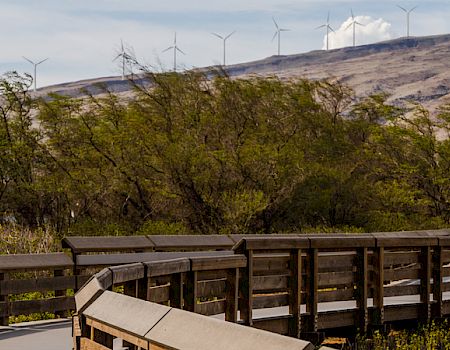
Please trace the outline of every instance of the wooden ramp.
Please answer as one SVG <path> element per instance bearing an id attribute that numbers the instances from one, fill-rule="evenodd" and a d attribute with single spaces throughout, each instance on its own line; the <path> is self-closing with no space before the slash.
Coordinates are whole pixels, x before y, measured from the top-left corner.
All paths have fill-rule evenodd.
<path id="1" fill-rule="evenodd" d="M 121 338 L 128 344 L 139 348 L 160 350 L 164 349 L 207 350 L 213 349 L 218 350 L 238 349 L 247 350 L 277 350 L 300 349 L 311 350 L 315 347 L 308 342 L 257 329 L 219 320 L 190 312 L 141 300 L 109 291 L 105 291 L 81 313 L 85 322 L 81 330 L 82 334 L 79 340 L 79 350 L 110 349 L 113 338 Z"/>

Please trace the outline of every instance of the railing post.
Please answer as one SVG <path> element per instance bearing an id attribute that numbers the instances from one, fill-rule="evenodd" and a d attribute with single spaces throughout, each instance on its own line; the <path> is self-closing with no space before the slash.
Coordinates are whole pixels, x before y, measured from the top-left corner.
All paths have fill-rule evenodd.
<path id="1" fill-rule="evenodd" d="M 309 312 L 307 327 L 307 332 L 318 332 L 318 248 L 310 248 L 308 251 L 308 269 L 307 286 L 308 296 L 306 304 L 306 310 L 308 314 Z"/>
<path id="2" fill-rule="evenodd" d="M 124 295 L 130 296 L 133 297 L 137 297 L 137 280 L 132 280 L 124 283 Z"/>
<path id="3" fill-rule="evenodd" d="M 0 304 L 5 303 L 0 308 L 0 326 L 8 326 L 9 324 L 9 299 L 8 294 L 3 294 L 2 288 L 1 287 L 3 282 L 5 282 L 10 279 L 8 273 L 0 273 Z"/>
<path id="4" fill-rule="evenodd" d="M 53 271 L 53 276 L 56 277 L 60 277 L 65 275 L 65 271 L 61 269 L 57 269 Z M 55 290 L 55 297 L 57 297 L 66 296 L 67 294 L 66 290 Z M 60 317 L 64 317 L 66 313 L 65 311 L 59 311 L 54 313 L 58 316 Z"/>
<path id="5" fill-rule="evenodd" d="M 431 318 L 431 304 L 430 300 L 431 286 L 431 276 L 432 272 L 431 265 L 432 260 L 431 247 L 427 246 L 421 248 L 421 254 L 420 258 L 421 268 L 421 276 L 420 295 L 420 299 L 423 309 L 421 313 L 422 322 L 426 323 L 430 322 Z"/>
<path id="6" fill-rule="evenodd" d="M 184 299 L 184 309 L 188 311 L 195 312 L 193 313 L 197 312 L 197 306 L 198 284 L 198 272 L 196 271 L 189 271 L 186 275 L 186 285 Z"/>
<path id="7" fill-rule="evenodd" d="M 373 289 L 373 325 L 378 327 L 384 325 L 384 247 L 377 247 L 374 252 L 373 261 L 374 272 Z"/>
<path id="8" fill-rule="evenodd" d="M 170 287 L 169 292 L 170 306 L 172 307 L 181 309 L 183 304 L 183 285 L 184 273 L 176 273 L 171 275 L 170 280 Z"/>
<path id="9" fill-rule="evenodd" d="M 289 313 L 291 316 L 289 327 L 289 334 L 291 337 L 300 338 L 301 326 L 301 314 L 300 310 L 301 304 L 301 289 L 302 277 L 301 254 L 301 249 L 293 249 L 290 253 L 290 262 L 289 266 L 290 270 L 289 289 Z"/>
<path id="10" fill-rule="evenodd" d="M 357 248 L 357 264 L 356 262 L 357 270 L 357 281 L 356 298 L 358 313 L 358 325 L 360 333 L 366 333 L 368 328 L 368 287 L 368 247 Z"/>
<path id="11" fill-rule="evenodd" d="M 433 255 L 433 267 L 432 271 L 433 281 L 433 301 L 434 299 L 433 316 L 435 318 L 443 318 L 443 290 L 442 286 L 443 282 L 443 267 L 442 248 L 440 245 L 435 247 Z"/>
<path id="12" fill-rule="evenodd" d="M 246 326 L 253 326 L 253 262 L 253 250 L 248 249 L 244 251 L 247 259 L 247 267 L 245 268 L 243 273 L 239 290 L 240 290 L 239 296 L 241 301 L 240 307 L 239 308 L 241 312 L 241 318 Z"/>
<path id="13" fill-rule="evenodd" d="M 225 320 L 227 321 L 236 323 L 238 320 L 238 315 L 239 285 L 239 268 L 232 268 L 227 270 L 226 288 L 225 291 L 226 295 L 225 315 Z"/>

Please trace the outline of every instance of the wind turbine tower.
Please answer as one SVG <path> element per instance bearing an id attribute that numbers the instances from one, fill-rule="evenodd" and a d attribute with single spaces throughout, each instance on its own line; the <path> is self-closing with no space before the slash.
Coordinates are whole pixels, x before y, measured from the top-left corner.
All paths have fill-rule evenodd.
<path id="1" fill-rule="evenodd" d="M 132 60 L 132 56 L 129 55 L 126 51 L 124 47 L 123 41 L 121 39 L 121 49 L 119 53 L 113 60 L 113 62 L 120 58 L 121 58 L 122 62 L 122 80 L 125 80 L 125 76 L 126 64 L 131 58 Z"/>
<path id="2" fill-rule="evenodd" d="M 175 31 L 173 47 L 171 46 L 162 51 L 165 52 L 166 52 L 170 50 L 173 50 L 173 55 L 174 55 L 173 59 L 174 65 L 173 71 L 176 72 L 177 70 L 177 52 L 181 52 L 184 56 L 185 54 L 177 45 L 177 35 Z"/>
<path id="3" fill-rule="evenodd" d="M 351 27 L 353 27 L 353 47 L 355 47 L 356 41 L 356 27 L 357 25 L 361 26 L 365 26 L 364 25 L 358 22 L 357 22 L 355 18 L 352 9 L 351 12 L 352 22 L 347 26 L 346 30 Z"/>
<path id="4" fill-rule="evenodd" d="M 217 37 L 223 41 L 223 66 L 227 65 L 226 64 L 226 43 L 227 39 L 231 37 L 236 31 L 234 31 L 224 37 L 216 33 L 210 33 L 213 35 Z"/>
<path id="5" fill-rule="evenodd" d="M 278 52 L 277 50 L 278 56 L 280 56 L 280 48 L 281 36 L 281 32 L 285 31 L 289 31 L 289 29 L 280 28 L 278 24 L 275 20 L 273 16 L 272 19 L 275 26 L 276 30 L 273 36 L 272 41 L 277 37 L 278 43 Z"/>
<path id="6" fill-rule="evenodd" d="M 37 81 L 36 76 L 37 70 L 37 66 L 48 60 L 49 58 L 44 59 L 38 62 L 34 62 L 31 60 L 23 56 L 23 58 L 34 66 L 34 73 L 33 77 L 34 87 L 34 91 L 38 90 L 37 89 Z"/>
<path id="7" fill-rule="evenodd" d="M 328 52 L 329 48 L 329 35 L 330 31 L 335 32 L 331 26 L 330 27 L 329 21 L 330 17 L 330 13 L 328 11 L 327 21 L 326 23 L 316 28 L 316 29 L 325 28 L 326 28 L 326 49 Z"/>
<path id="8" fill-rule="evenodd" d="M 406 13 L 407 37 L 407 39 L 410 35 L 410 16 L 411 12 L 415 10 L 418 6 L 416 6 L 408 10 L 403 7 L 399 5 L 397 5 L 398 7 Z"/>

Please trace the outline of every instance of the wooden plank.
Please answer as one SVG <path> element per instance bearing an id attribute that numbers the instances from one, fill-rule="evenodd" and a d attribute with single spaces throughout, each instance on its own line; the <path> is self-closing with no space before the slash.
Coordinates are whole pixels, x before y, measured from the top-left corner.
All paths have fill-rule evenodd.
<path id="1" fill-rule="evenodd" d="M 257 274 L 260 272 L 267 274 L 269 272 L 284 272 L 287 274 L 289 270 L 289 254 L 267 254 L 263 255 L 255 254 L 254 257 L 254 273 Z"/>
<path id="2" fill-rule="evenodd" d="M 336 272 L 318 273 L 318 280 L 319 288 L 325 288 L 341 286 L 346 285 L 352 285 L 355 281 L 355 273 L 352 271 L 347 271 L 343 272 Z"/>
<path id="3" fill-rule="evenodd" d="M 308 321 L 305 328 L 308 332 L 318 332 L 318 288 L 319 284 L 318 275 L 318 248 L 312 248 L 308 250 L 308 268 L 307 289 L 306 310 L 308 314 Z"/>
<path id="4" fill-rule="evenodd" d="M 438 318 L 443 318 L 443 294 L 444 290 L 443 281 L 443 255 L 442 257 L 443 250 L 441 246 L 434 248 L 432 266 L 433 290 L 433 299 L 435 303 L 432 310 L 433 317 Z"/>
<path id="5" fill-rule="evenodd" d="M 289 335 L 289 322 L 290 316 L 285 317 L 263 318 L 255 319 L 254 322 L 253 327 L 259 329 L 283 335 Z"/>
<path id="6" fill-rule="evenodd" d="M 158 303 L 166 302 L 166 301 L 170 300 L 170 287 L 169 285 L 165 285 L 163 286 L 153 287 L 149 288 L 147 300 L 151 302 Z"/>
<path id="7" fill-rule="evenodd" d="M 197 271 L 198 275 L 198 277 L 197 275 L 199 281 L 210 280 L 226 279 L 227 275 L 227 274 L 226 270 L 208 270 L 206 271 Z"/>
<path id="8" fill-rule="evenodd" d="M 419 285 L 396 285 L 392 286 L 384 287 L 384 296 L 387 297 L 397 296 L 412 295 L 416 295 L 420 294 L 421 289 Z"/>
<path id="9" fill-rule="evenodd" d="M 420 277 L 420 299 L 422 306 L 422 310 L 420 319 L 424 323 L 429 323 L 431 319 L 431 303 L 430 299 L 431 289 L 432 265 L 432 252 L 431 247 L 422 247 L 421 252 L 420 260 L 422 267 Z"/>
<path id="10" fill-rule="evenodd" d="M 338 272 L 344 270 L 352 270 L 356 254 L 355 252 L 339 252 L 325 255 L 319 253 L 318 263 L 319 267 L 319 272 Z"/>
<path id="11" fill-rule="evenodd" d="M 44 270 L 49 270 L 65 268 L 72 268 L 74 262 L 65 253 L 49 253 L 47 254 L 22 254 L 0 255 L 0 272 L 6 272 L 10 271 L 19 272 L 26 272 Z"/>
<path id="12" fill-rule="evenodd" d="M 220 300 L 209 301 L 200 303 L 199 302 L 196 306 L 196 313 L 198 313 L 206 316 L 215 315 L 223 313 L 225 313 L 225 308 L 226 302 L 224 298 Z"/>
<path id="13" fill-rule="evenodd" d="M 71 289 L 75 287 L 75 276 L 61 276 L 55 277 L 31 279 L 18 279 L 3 281 L 0 280 L 0 295 L 14 294 L 18 294 L 30 292 L 40 292 L 53 291 L 57 289 L 61 290 L 66 289 Z"/>
<path id="14" fill-rule="evenodd" d="M 9 322 L 9 297 L 7 291 L 3 291 L 3 283 L 7 283 L 9 279 L 9 274 L 0 272 L 0 326 L 8 326 Z"/>
<path id="15" fill-rule="evenodd" d="M 346 289 L 327 290 L 323 291 L 319 290 L 318 301 L 321 302 L 342 301 L 354 300 L 355 298 L 355 289 L 353 288 L 348 288 Z"/>
<path id="16" fill-rule="evenodd" d="M 184 309 L 192 312 L 196 313 L 198 305 L 197 303 L 198 291 L 198 271 L 190 271 L 186 273 L 186 283 L 184 299 Z"/>
<path id="17" fill-rule="evenodd" d="M 225 296 L 226 284 L 226 279 L 222 279 L 220 280 L 212 280 L 198 281 L 198 293 L 197 297 L 204 297 L 208 298 L 217 297 L 221 297 L 221 298 Z"/>
<path id="18" fill-rule="evenodd" d="M 386 251 L 385 254 L 385 259 L 384 264 L 386 269 L 387 268 L 394 265 L 400 265 L 417 263 L 419 262 L 420 252 L 418 251 Z"/>
<path id="19" fill-rule="evenodd" d="M 377 247 L 413 247 L 434 246 L 438 246 L 438 241 L 437 237 L 424 236 L 416 235 L 405 233 L 374 233 L 373 235 L 376 239 L 376 243 Z"/>
<path id="20" fill-rule="evenodd" d="M 247 259 L 247 266 L 242 269 L 242 276 L 241 281 L 239 285 L 239 295 L 240 303 L 239 308 L 241 312 L 241 318 L 244 324 L 248 326 L 253 326 L 253 298 L 254 288 L 253 265 L 253 250 L 245 250 L 243 252 Z"/>
<path id="21" fill-rule="evenodd" d="M 358 320 L 357 311 L 353 310 L 344 310 L 340 311 L 328 312 L 323 313 L 319 313 L 318 318 L 318 329 L 328 329 L 346 327 L 352 326 L 356 325 L 355 320 Z"/>
<path id="22" fill-rule="evenodd" d="M 158 262 L 145 262 L 144 265 L 147 269 L 147 276 L 150 277 L 163 276 L 163 275 L 183 273 L 190 270 L 190 260 L 187 258 L 177 258 L 177 259 L 157 261 Z"/>
<path id="23" fill-rule="evenodd" d="M 288 288 L 289 275 L 270 275 L 268 276 L 257 276 L 253 277 L 254 288 L 254 292 L 258 292 L 260 293 L 264 292 L 268 293 L 272 292 L 273 293 L 277 292 L 286 291 Z"/>
<path id="24" fill-rule="evenodd" d="M 227 269 L 227 277 L 225 285 L 225 320 L 227 321 L 236 323 L 238 320 L 238 309 L 239 287 L 239 268 L 233 269 Z"/>
<path id="25" fill-rule="evenodd" d="M 289 314 L 293 316 L 289 319 L 289 336 L 296 338 L 300 338 L 301 326 L 301 294 L 302 272 L 302 251 L 299 249 L 294 249 L 290 251 L 290 267 L 289 290 Z"/>
<path id="26" fill-rule="evenodd" d="M 320 237 L 309 235 L 311 248 L 326 249 L 342 249 L 362 247 L 371 247 L 375 246 L 375 239 L 371 235 L 363 234 L 355 234 L 351 235 L 343 234 L 335 234 L 331 235 L 325 235 Z"/>
<path id="27" fill-rule="evenodd" d="M 400 280 L 407 279 L 419 279 L 421 275 L 421 270 L 417 267 L 420 267 L 420 265 L 416 265 L 414 266 L 406 267 L 394 269 L 385 269 L 384 272 L 384 278 L 385 282 Z"/>
<path id="28" fill-rule="evenodd" d="M 233 250 L 239 253 L 241 253 L 246 250 L 255 250 L 253 251 L 262 250 L 272 251 L 279 250 L 287 250 L 294 249 L 309 248 L 309 239 L 305 237 L 272 237 L 268 238 L 258 237 L 247 237 L 243 239 L 233 247 Z"/>
<path id="29" fill-rule="evenodd" d="M 80 349 L 83 350 L 111 350 L 111 349 L 95 342 L 96 341 L 91 340 L 87 338 L 80 338 Z"/>
<path id="30" fill-rule="evenodd" d="M 62 248 L 70 248 L 74 253 L 97 252 L 124 251 L 139 251 L 152 250 L 154 246 L 152 242 L 145 236 L 72 236 L 66 237 L 62 240 Z"/>
<path id="31" fill-rule="evenodd" d="M 372 324 L 379 326 L 384 324 L 384 279 L 385 281 L 384 272 L 384 247 L 378 247 L 374 250 L 373 261 L 374 269 L 373 278 L 373 282 L 372 286 L 373 290 L 373 317 Z"/>
<path id="32" fill-rule="evenodd" d="M 421 304 L 407 304 L 409 305 L 394 306 L 390 305 L 384 307 L 384 313 L 385 321 L 388 322 L 407 320 L 416 320 L 420 319 L 421 309 L 422 308 Z"/>
<path id="33" fill-rule="evenodd" d="M 206 257 L 196 257 L 190 258 L 191 264 L 191 270 L 194 271 L 215 270 L 233 268 L 241 268 L 246 266 L 247 262 L 246 257 L 243 255 L 238 254 L 231 256 Z"/>
<path id="34" fill-rule="evenodd" d="M 30 300 L 22 300 L 10 302 L 10 315 L 14 316 L 21 315 L 25 315 L 33 313 L 52 312 L 58 311 L 75 310 L 75 304 L 74 297 L 64 296 L 62 297 L 58 297 L 46 299 Z"/>
<path id="35" fill-rule="evenodd" d="M 133 264 L 129 264 L 117 266 L 113 266 L 109 268 L 112 273 L 113 284 L 118 284 L 130 281 L 133 281 L 144 278 L 145 274 L 145 266 L 141 263 L 135 263 Z"/>
<path id="36" fill-rule="evenodd" d="M 356 297 L 358 313 L 358 327 L 360 332 L 366 333 L 368 329 L 369 320 L 368 313 L 368 282 L 369 278 L 368 263 L 368 250 L 367 246 L 362 248 L 358 248 L 357 253 L 357 259 L 356 263 L 357 269 Z"/>
<path id="37" fill-rule="evenodd" d="M 151 235 L 147 238 L 153 242 L 155 249 L 161 251 L 165 250 L 208 249 L 220 250 L 221 249 L 230 249 L 234 246 L 234 241 L 226 235 Z"/>
<path id="38" fill-rule="evenodd" d="M 169 294 L 170 306 L 173 307 L 179 308 L 181 309 L 183 305 L 183 288 L 184 278 L 185 280 L 184 272 L 180 272 L 182 273 L 176 273 L 171 275 L 170 280 Z"/>
<path id="39" fill-rule="evenodd" d="M 289 299 L 290 297 L 288 293 L 281 293 L 277 294 L 258 294 L 254 295 L 253 300 L 253 309 L 257 309 L 268 308 L 283 306 L 289 305 Z"/>

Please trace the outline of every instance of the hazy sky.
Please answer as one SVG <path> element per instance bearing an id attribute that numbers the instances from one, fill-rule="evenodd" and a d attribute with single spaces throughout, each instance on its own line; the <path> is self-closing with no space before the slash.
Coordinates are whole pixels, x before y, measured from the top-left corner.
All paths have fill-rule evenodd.
<path id="1" fill-rule="evenodd" d="M 419 6 L 411 15 L 411 35 L 428 35 L 450 33 L 450 0 L 441 1 L 425 0 L 420 1 L 310 0 L 131 0 L 18 0 L 12 1 L 0 0 L 0 22 L 2 26 L 0 37 L 0 73 L 12 70 L 31 72 L 33 67 L 21 57 L 25 56 L 36 61 L 50 56 L 50 59 L 38 68 L 38 86 L 96 77 L 120 74 L 119 64 L 111 61 L 119 50 L 121 39 L 134 50 L 138 59 L 152 65 L 162 65 L 168 69 L 172 68 L 172 54 L 163 50 L 172 44 L 174 32 L 178 32 L 178 45 L 187 54 L 178 56 L 179 65 L 187 68 L 205 66 L 219 63 L 222 58 L 222 43 L 211 32 L 223 34 L 236 30 L 236 34 L 230 38 L 227 47 L 227 63 L 236 63 L 259 59 L 276 54 L 276 41 L 271 41 L 275 29 L 272 20 L 273 15 L 281 27 L 291 29 L 282 33 L 281 54 L 293 54 L 324 48 L 324 31 L 314 29 L 326 21 L 327 14 L 330 10 L 330 24 L 337 32 L 330 37 L 330 47 L 339 47 L 351 44 L 352 37 L 351 30 L 345 30 L 349 21 L 351 8 L 364 27 L 357 28 L 357 43 L 366 43 L 404 36 L 406 31 L 406 16 L 395 4 L 408 8 Z"/>

